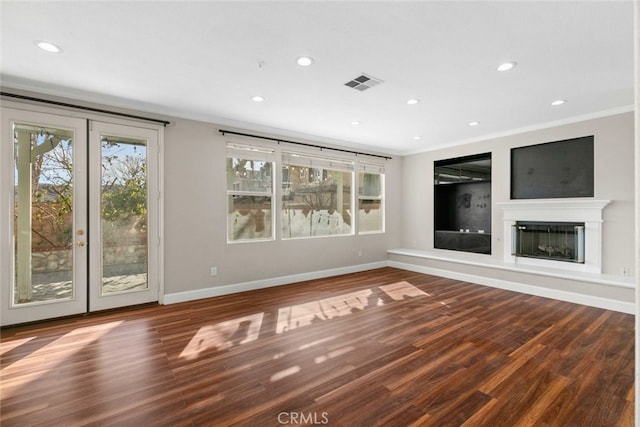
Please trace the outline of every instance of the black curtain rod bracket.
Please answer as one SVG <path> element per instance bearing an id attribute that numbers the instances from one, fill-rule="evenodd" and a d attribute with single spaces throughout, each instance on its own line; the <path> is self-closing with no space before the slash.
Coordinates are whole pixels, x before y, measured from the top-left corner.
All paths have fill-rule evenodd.
<path id="1" fill-rule="evenodd" d="M 118 116 L 128 118 L 147 121 L 161 124 L 165 126 L 170 125 L 169 121 L 157 119 L 125 113 L 117 112 L 96 108 L 62 102 L 21 95 L 5 92 L 0 92 L 0 96 L 9 97 L 34 102 L 38 102 L 58 106 L 83 110 L 93 112 Z"/>
<path id="2" fill-rule="evenodd" d="M 233 131 L 219 129 L 218 131 L 223 135 L 227 134 L 248 137 L 272 141 L 279 143 L 277 144 L 284 143 L 297 145 L 320 149 L 320 151 L 325 150 L 329 150 L 353 154 L 357 156 L 359 155 L 363 155 L 380 158 L 391 161 L 392 157 L 382 155 L 365 153 L 346 149 L 337 148 L 322 146 L 314 144 L 300 142 L 268 137 Z"/>

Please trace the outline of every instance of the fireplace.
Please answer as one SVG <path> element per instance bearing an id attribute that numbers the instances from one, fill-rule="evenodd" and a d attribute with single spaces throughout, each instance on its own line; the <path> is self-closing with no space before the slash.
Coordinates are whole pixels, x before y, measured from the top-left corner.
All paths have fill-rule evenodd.
<path id="1" fill-rule="evenodd" d="M 603 223 L 603 211 L 610 201 L 585 198 L 576 198 L 572 199 L 552 199 L 514 200 L 496 203 L 503 211 L 504 230 L 503 246 L 504 262 L 527 268 L 544 268 L 570 270 L 598 274 L 602 273 L 602 256 L 601 252 Z"/>
<path id="2" fill-rule="evenodd" d="M 513 226 L 511 251 L 513 256 L 543 259 L 577 263 L 585 263 L 585 224 L 572 222 L 541 222 L 517 221 Z"/>

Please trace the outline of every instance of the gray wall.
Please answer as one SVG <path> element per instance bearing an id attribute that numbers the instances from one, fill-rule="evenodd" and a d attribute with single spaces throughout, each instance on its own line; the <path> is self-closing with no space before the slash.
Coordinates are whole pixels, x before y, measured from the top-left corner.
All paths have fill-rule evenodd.
<path id="1" fill-rule="evenodd" d="M 227 200 L 226 195 L 226 141 L 239 139 L 221 135 L 214 124 L 178 119 L 165 132 L 165 294 L 169 294 L 226 285 L 383 261 L 387 259 L 386 248 L 401 246 L 402 157 L 384 161 L 386 172 L 386 233 L 357 236 L 325 237 L 295 240 L 227 244 L 226 231 Z M 213 266 L 218 267 L 218 275 L 211 278 L 209 269 Z M 255 139 L 245 139 L 245 143 L 255 142 Z"/>
<path id="2" fill-rule="evenodd" d="M 438 160 L 487 152 L 492 152 L 492 225 L 493 235 L 491 259 L 501 260 L 503 256 L 503 235 L 502 211 L 496 203 L 510 200 L 510 148 L 591 135 L 595 135 L 595 199 L 612 199 L 611 204 L 605 208 L 603 234 L 603 274 L 621 275 L 624 267 L 632 277 L 635 273 L 634 232 L 634 117 L 631 112 L 531 132 L 407 156 L 403 165 L 403 193 L 402 220 L 404 225 L 402 239 L 403 247 L 422 250 L 433 250 L 433 161 Z M 452 257 L 459 256 L 451 251 L 445 251 Z"/>

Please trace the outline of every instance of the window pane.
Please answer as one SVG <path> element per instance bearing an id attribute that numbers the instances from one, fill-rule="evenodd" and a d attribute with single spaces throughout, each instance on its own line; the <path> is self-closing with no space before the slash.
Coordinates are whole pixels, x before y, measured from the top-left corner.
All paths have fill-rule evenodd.
<path id="1" fill-rule="evenodd" d="M 272 151 L 250 146 L 239 146 L 227 144 L 227 163 L 226 167 L 227 175 L 228 209 L 227 228 L 228 242 L 259 240 L 272 240 L 274 236 L 272 213 L 273 209 L 273 172 L 274 160 Z"/>
<path id="2" fill-rule="evenodd" d="M 283 202 L 282 223 L 282 239 L 351 234 L 351 195 L 352 173 L 327 169 L 287 165 L 283 165 L 282 170 Z"/>
<path id="3" fill-rule="evenodd" d="M 267 161 L 252 160 L 237 158 L 227 158 L 227 189 L 230 191 L 247 191 L 272 193 L 272 163 Z"/>
<path id="4" fill-rule="evenodd" d="M 379 232 L 383 231 L 383 216 L 382 201 L 379 199 L 359 199 L 359 233 L 374 232 Z"/>
<path id="5" fill-rule="evenodd" d="M 267 196 L 252 196 L 230 195 L 228 203 L 229 208 L 228 221 L 228 237 L 229 241 L 236 241 L 256 239 L 272 239 L 272 198 Z"/>
<path id="6" fill-rule="evenodd" d="M 382 197 L 382 190 L 381 179 L 382 175 L 378 174 L 369 173 L 365 173 L 361 172 L 359 175 L 359 195 L 367 197 L 374 197 L 378 198 Z"/>
<path id="7" fill-rule="evenodd" d="M 359 233 L 376 232 L 384 232 L 383 185 L 384 175 L 380 173 L 375 173 L 359 172 L 359 208 L 358 213 L 359 217 L 358 228 Z"/>

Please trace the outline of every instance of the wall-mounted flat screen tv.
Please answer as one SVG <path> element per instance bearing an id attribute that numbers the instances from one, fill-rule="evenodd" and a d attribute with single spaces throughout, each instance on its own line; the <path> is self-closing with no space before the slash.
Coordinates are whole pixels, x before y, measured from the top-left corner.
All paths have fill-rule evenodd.
<path id="1" fill-rule="evenodd" d="M 578 138 L 539 144 L 511 149 L 511 199 L 571 198 L 594 196 L 594 136 L 587 136 Z"/>

